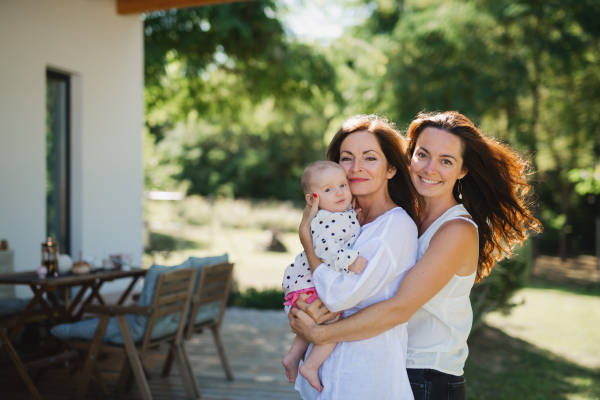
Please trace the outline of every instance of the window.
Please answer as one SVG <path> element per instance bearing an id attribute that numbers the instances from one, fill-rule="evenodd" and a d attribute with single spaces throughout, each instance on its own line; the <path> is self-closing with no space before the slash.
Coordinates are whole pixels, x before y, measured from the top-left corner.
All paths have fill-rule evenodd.
<path id="1" fill-rule="evenodd" d="M 70 107 L 70 76 L 47 70 L 46 97 L 46 224 L 47 236 L 59 241 L 61 253 L 70 253 L 70 153 L 69 149 L 70 141 L 69 111 Z"/>

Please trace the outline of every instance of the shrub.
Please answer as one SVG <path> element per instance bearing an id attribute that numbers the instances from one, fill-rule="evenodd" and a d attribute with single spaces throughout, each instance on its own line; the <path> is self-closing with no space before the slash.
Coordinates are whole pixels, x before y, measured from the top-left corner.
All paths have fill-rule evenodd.
<path id="1" fill-rule="evenodd" d="M 473 312 L 473 332 L 479 327 L 485 314 L 498 309 L 506 313 L 517 304 L 509 302 L 515 291 L 524 287 L 527 283 L 532 265 L 531 251 L 531 247 L 528 240 L 525 245 L 510 259 L 506 259 L 495 265 L 490 275 L 474 286 L 470 295 Z"/>
<path id="2" fill-rule="evenodd" d="M 254 288 L 250 288 L 242 292 L 237 291 L 230 294 L 228 304 L 230 306 L 235 306 L 247 308 L 283 310 L 284 292 L 280 289 L 268 289 L 260 291 Z"/>

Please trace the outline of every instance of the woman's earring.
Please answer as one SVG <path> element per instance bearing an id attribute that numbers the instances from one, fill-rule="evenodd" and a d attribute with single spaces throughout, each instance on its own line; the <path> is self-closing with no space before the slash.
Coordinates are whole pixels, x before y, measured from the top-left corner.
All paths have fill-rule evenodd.
<path id="1" fill-rule="evenodd" d="M 462 186 L 460 178 L 458 181 L 458 188 L 459 198 L 461 201 L 463 197 L 462 194 Z"/>

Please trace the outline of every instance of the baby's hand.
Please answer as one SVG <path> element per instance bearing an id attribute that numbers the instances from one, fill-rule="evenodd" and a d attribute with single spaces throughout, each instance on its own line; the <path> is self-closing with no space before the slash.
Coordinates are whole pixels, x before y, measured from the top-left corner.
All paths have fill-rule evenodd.
<path id="1" fill-rule="evenodd" d="M 356 198 L 357 197 L 353 197 L 352 204 L 354 210 L 357 216 L 362 210 L 358 205 Z"/>
<path id="2" fill-rule="evenodd" d="M 357 274 L 358 274 L 362 273 L 366 266 L 368 261 L 364 257 L 358 256 L 354 262 L 348 267 L 349 270 Z"/>

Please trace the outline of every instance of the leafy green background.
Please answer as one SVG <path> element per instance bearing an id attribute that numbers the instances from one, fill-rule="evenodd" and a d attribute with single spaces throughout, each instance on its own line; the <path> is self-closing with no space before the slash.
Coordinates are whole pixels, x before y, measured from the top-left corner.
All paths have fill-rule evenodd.
<path id="1" fill-rule="evenodd" d="M 311 161 L 324 158 L 327 144 L 345 117 L 358 113 L 383 113 L 404 129 L 420 110 L 458 110 L 473 119 L 487 133 L 521 151 L 533 166 L 532 182 L 537 215 L 546 229 L 518 256 L 495 267 L 493 275 L 472 291 L 475 313 L 508 305 L 511 292 L 525 283 L 533 254 L 572 256 L 594 253 L 594 222 L 600 213 L 600 46 L 600 2 L 593 0 L 346 0 L 346 7 L 370 6 L 371 16 L 328 44 L 304 42 L 287 34 L 280 20 L 282 2 L 258 1 L 152 13 L 144 15 L 146 63 L 145 185 L 147 189 L 178 190 L 206 196 L 303 201 L 299 181 L 304 167 Z"/>

